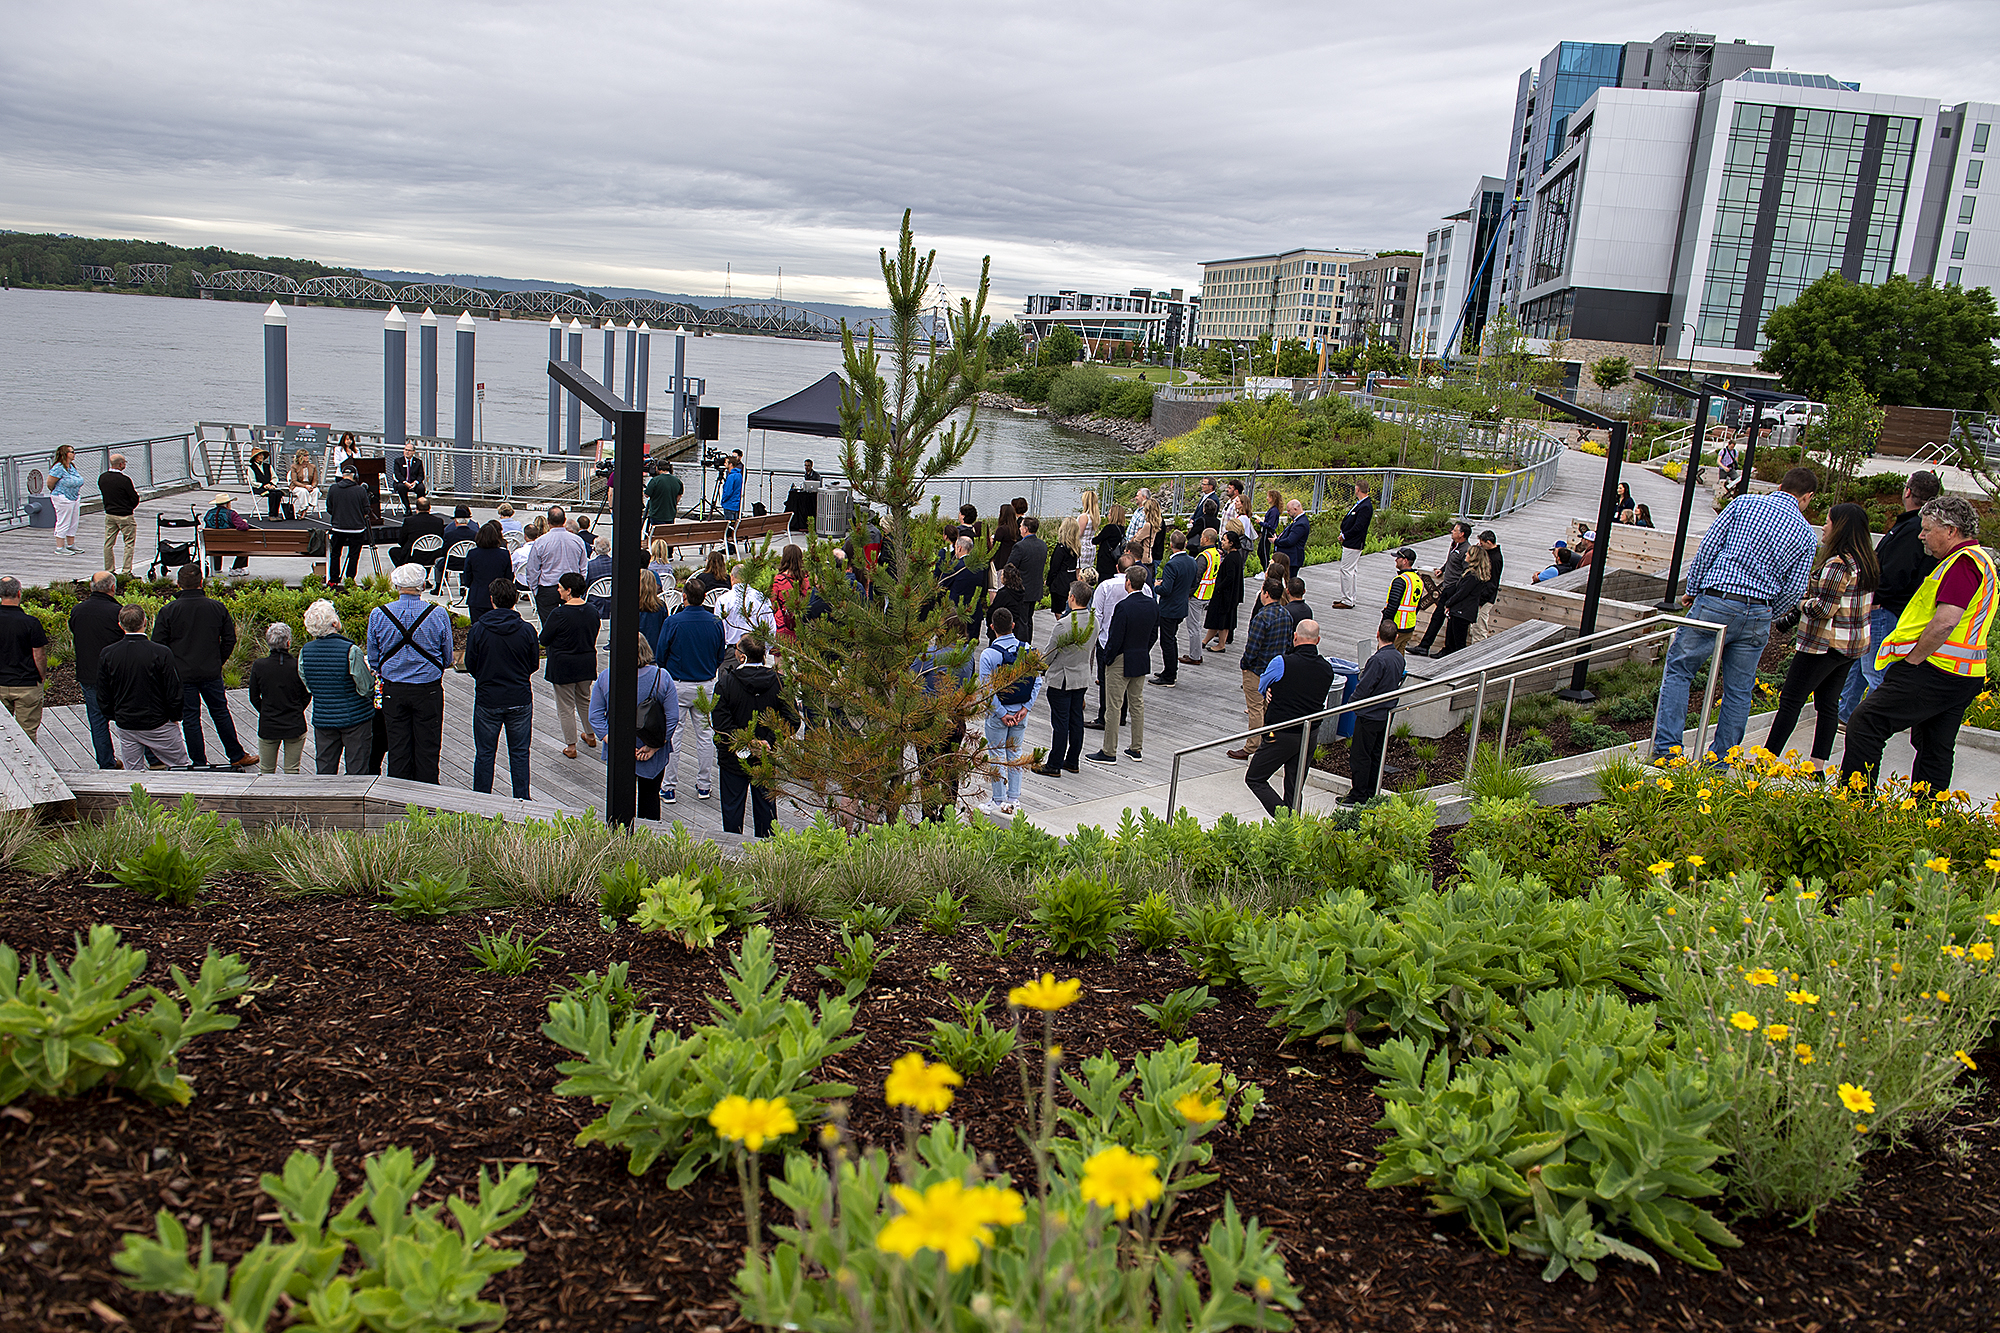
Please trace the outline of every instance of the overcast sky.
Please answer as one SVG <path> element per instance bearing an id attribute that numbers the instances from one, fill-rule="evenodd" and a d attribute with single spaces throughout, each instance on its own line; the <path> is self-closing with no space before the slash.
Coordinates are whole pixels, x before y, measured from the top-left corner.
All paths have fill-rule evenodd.
<path id="1" fill-rule="evenodd" d="M 80 3 L 10 6 L 0 57 L 0 226 L 216 245 L 353 266 L 499 275 L 719 294 L 730 263 L 735 295 L 770 298 L 782 266 L 787 297 L 881 303 L 876 257 L 906 205 L 954 295 L 970 290 L 981 254 L 993 255 L 996 310 L 1010 313 L 1027 291 L 1198 285 L 1200 261 L 1294 246 L 1417 247 L 1438 217 L 1463 207 L 1480 173 L 1500 174 L 1517 76 L 1559 40 L 1627 41 L 1685 28 L 1775 45 L 1777 67 L 1831 73 L 1883 92 L 2000 102 L 2000 3 L 1988 0 L 1589 5 L 1443 0 L 1428 4 L 1022 2 L 978 5 L 847 0 L 711 3 L 485 4 L 366 0 L 330 4 Z"/>

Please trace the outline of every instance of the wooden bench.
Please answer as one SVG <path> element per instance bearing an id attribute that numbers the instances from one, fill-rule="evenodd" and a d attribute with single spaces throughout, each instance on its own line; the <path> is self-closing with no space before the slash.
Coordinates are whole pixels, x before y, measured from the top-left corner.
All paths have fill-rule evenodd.
<path id="1" fill-rule="evenodd" d="M 214 556 L 260 555 L 307 556 L 314 529 L 303 525 L 294 527 L 208 528 L 201 529 L 202 546 L 207 553 Z"/>
<path id="2" fill-rule="evenodd" d="M 788 531 L 790 515 L 783 512 L 770 514 L 739 519 L 734 525 L 721 521 L 704 521 L 692 523 L 654 524 L 651 529 L 652 539 L 666 541 L 676 548 L 687 547 L 705 549 L 728 542 L 756 542 Z"/>

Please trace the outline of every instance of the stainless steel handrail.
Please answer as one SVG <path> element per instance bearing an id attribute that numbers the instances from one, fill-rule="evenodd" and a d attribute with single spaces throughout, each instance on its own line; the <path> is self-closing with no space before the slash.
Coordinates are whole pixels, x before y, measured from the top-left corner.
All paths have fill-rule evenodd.
<path id="1" fill-rule="evenodd" d="M 1175 811 L 1182 759 L 1186 756 L 1299 726 L 1301 733 L 1295 790 L 1303 793 L 1305 774 L 1312 752 L 1312 736 L 1320 721 L 1390 702 L 1390 719 L 1406 705 L 1450 697 L 1477 683 L 1471 735 L 1467 750 L 1466 774 L 1469 778 L 1476 757 L 1488 685 L 1505 683 L 1509 686 L 1496 751 L 1503 755 L 1516 683 L 1524 677 L 1555 669 L 1556 661 L 1544 661 L 1530 667 L 1521 664 L 1537 658 L 1566 658 L 1568 664 L 1615 652 L 1624 652 L 1657 639 L 1669 639 L 1683 627 L 1715 634 L 1709 669 L 1709 686 L 1704 692 L 1695 753 L 1700 754 L 1706 748 L 1715 683 L 1718 679 L 1727 626 L 1671 614 L 1662 614 L 1578 638 L 1543 646 L 1485 667 L 1470 668 L 1385 693 L 1340 704 L 1282 724 L 1241 731 L 1176 750 L 1172 756 L 1166 814 L 1170 821 Z M 1377 767 L 1377 784 L 1386 755 L 1386 746 Z"/>
<path id="2" fill-rule="evenodd" d="M 128 462 L 127 473 L 142 496 L 191 487 L 200 482 L 193 472 L 193 432 L 178 432 L 102 444 L 76 445 L 74 465 L 88 478 L 107 470 L 111 454 L 124 454 Z M 44 479 L 53 460 L 53 450 L 35 450 L 0 454 L 0 528 L 13 527 L 31 521 L 28 500 L 47 496 L 45 481 L 40 490 L 32 489 L 28 477 L 37 472 Z M 94 495 L 94 487 L 86 485 L 85 497 Z"/>

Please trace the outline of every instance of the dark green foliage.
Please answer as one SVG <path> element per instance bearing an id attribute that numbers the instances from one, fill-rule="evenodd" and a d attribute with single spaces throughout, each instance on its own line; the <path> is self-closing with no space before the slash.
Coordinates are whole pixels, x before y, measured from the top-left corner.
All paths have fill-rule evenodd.
<path id="1" fill-rule="evenodd" d="M 587 1005 L 593 998 L 604 1001 L 614 1028 L 650 1006 L 651 992 L 648 988 L 631 984 L 629 980 L 629 961 L 609 963 L 603 975 L 594 970 L 571 975 L 572 986 L 555 988 L 549 998 L 552 1004 L 559 1000 L 570 1000 Z"/>
<path id="2" fill-rule="evenodd" d="M 1254 916 L 1240 912 L 1227 898 L 1217 898 L 1194 907 L 1184 914 L 1180 922 L 1182 942 L 1178 950 L 1180 957 L 1204 980 L 1220 983 L 1241 981 L 1241 973 L 1233 953 L 1233 946 L 1240 930 L 1255 920 Z"/>
<path id="3" fill-rule="evenodd" d="M 600 890 L 599 901 L 600 915 L 616 922 L 626 922 L 639 908 L 642 893 L 657 879 L 643 862 L 628 859 L 617 868 L 601 871 L 599 875 Z"/>
<path id="4" fill-rule="evenodd" d="M 1062 370 L 1050 387 L 1047 401 L 1050 412 L 1058 416 L 1074 416 L 1096 411 L 1112 384 L 1111 378 L 1102 367 L 1094 365 L 1073 365 Z"/>
<path id="5" fill-rule="evenodd" d="M 855 934 L 843 925 L 840 936 L 840 946 L 829 964 L 817 965 L 814 970 L 826 979 L 843 984 L 845 996 L 851 999 L 866 988 L 880 962 L 897 951 L 894 945 L 878 946 L 874 936 L 868 933 Z"/>
<path id="6" fill-rule="evenodd" d="M 1047 401 L 1051 388 L 1061 371 L 1060 367 L 1048 365 L 1026 367 L 1010 373 L 1002 378 L 1001 387 L 1007 393 L 1031 403 L 1042 403 Z"/>
<path id="7" fill-rule="evenodd" d="M 1015 1050 L 1016 1030 L 1012 1025 L 1001 1029 L 992 1023 L 988 1010 L 991 994 L 989 989 L 975 1001 L 962 997 L 953 997 L 952 1003 L 959 1015 L 959 1021 L 930 1019 L 934 1034 L 928 1046 L 933 1058 L 944 1063 L 962 1076 L 971 1077 L 989 1075 Z"/>
<path id="8" fill-rule="evenodd" d="M 1538 734 L 1531 734 L 1508 746 L 1507 759 L 1523 767 L 1529 767 L 1552 760 L 1556 757 L 1553 745 L 1544 737 Z"/>
<path id="9" fill-rule="evenodd" d="M 1577 719 L 1571 723 L 1571 738 L 1576 745 L 1586 752 L 1616 748 L 1632 744 L 1631 738 L 1623 731 L 1599 725 L 1584 719 Z"/>
<path id="10" fill-rule="evenodd" d="M 961 927 L 965 915 L 963 900 L 948 889 L 942 889 L 922 906 L 919 921 L 922 927 L 931 933 L 943 936 L 954 936 Z"/>
<path id="11" fill-rule="evenodd" d="M 1110 877 L 1074 871 L 1044 885 L 1031 912 L 1031 918 L 1049 940 L 1051 949 L 1059 956 L 1087 957 L 1116 953 L 1116 937 L 1128 923 L 1121 890 Z"/>
<path id="12" fill-rule="evenodd" d="M 459 870 L 447 876 L 426 873 L 393 885 L 388 892 L 388 902 L 375 905 L 377 910 L 388 911 L 405 918 L 420 916 L 436 917 L 475 910 L 482 904 L 482 896 L 471 885 L 465 871 Z"/>
<path id="13" fill-rule="evenodd" d="M 1198 1014 L 1213 1008 L 1219 1003 L 1211 994 L 1209 987 L 1203 985 L 1176 990 L 1168 995 L 1158 1004 L 1142 1003 L 1134 1006 L 1135 1010 L 1155 1024 L 1164 1036 L 1176 1041 L 1185 1038 L 1192 1019 Z"/>
<path id="14" fill-rule="evenodd" d="M 1581 892 L 1611 868 L 1605 864 L 1605 845 L 1617 843 L 1621 822 L 1616 811 L 1602 806 L 1589 806 L 1571 815 L 1560 809 L 1541 805 L 1532 798 L 1475 800 L 1466 823 L 1452 842 L 1461 861 L 1479 851 L 1491 856 L 1513 875 L 1536 874 L 1562 892 Z"/>
<path id="15" fill-rule="evenodd" d="M 2000 313 L 1991 290 L 1935 286 L 1896 274 L 1878 284 L 1856 284 L 1831 271 L 1765 319 L 1768 345 L 1759 362 L 1760 369 L 1779 373 L 1786 388 L 1829 403 L 1845 375 L 1854 374 L 1868 393 L 1882 403 L 1960 409 L 1984 409 L 2000 382 L 1994 340 L 2000 337 Z"/>
<path id="16" fill-rule="evenodd" d="M 1038 344 L 1032 356 L 1039 364 L 1047 366 L 1066 366 L 1082 357 L 1085 349 L 1081 337 L 1066 325 L 1057 324 Z"/>
<path id="17" fill-rule="evenodd" d="M 1165 894 L 1155 891 L 1142 898 L 1131 910 L 1131 925 L 1134 941 L 1141 951 L 1148 953 L 1160 952 L 1173 946 L 1180 939 L 1180 924 L 1175 906 Z"/>
<path id="18" fill-rule="evenodd" d="M 1652 721 L 1656 707 L 1655 701 L 1642 698 L 1626 696 L 1613 699 L 1597 710 L 1598 719 L 1603 722 L 1627 724 Z"/>
<path id="19" fill-rule="evenodd" d="M 520 976 L 538 966 L 543 954 L 560 955 L 560 951 L 540 943 L 549 932 L 545 931 L 531 938 L 511 928 L 503 932 L 481 932 L 477 940 L 467 946 L 479 965 L 478 971 L 495 975 Z"/>
<path id="20" fill-rule="evenodd" d="M 123 859 L 109 872 L 117 884 L 173 906 L 184 907 L 194 903 L 214 862 L 212 857 L 199 854 L 191 855 L 163 831 L 136 856 Z"/>
<path id="21" fill-rule="evenodd" d="M 1102 396 L 1097 409 L 1103 414 L 1138 421 L 1150 420 L 1155 392 L 1154 386 L 1144 380 L 1122 379 L 1111 382 Z"/>

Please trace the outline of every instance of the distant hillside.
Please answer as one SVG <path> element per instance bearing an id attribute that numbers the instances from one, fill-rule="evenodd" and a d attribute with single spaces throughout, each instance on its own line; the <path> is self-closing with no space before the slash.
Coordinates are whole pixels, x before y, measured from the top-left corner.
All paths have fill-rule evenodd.
<path id="1" fill-rule="evenodd" d="M 490 275 L 442 274 L 393 270 L 358 270 L 365 276 L 387 283 L 445 282 L 490 291 L 543 291 L 566 292 L 585 290 L 610 298 L 649 298 L 683 302 L 704 309 L 730 304 L 760 302 L 770 298 L 747 294 L 737 294 L 729 297 L 661 292 L 654 290 L 499 277 Z M 787 298 L 785 304 L 824 314 L 831 318 L 845 318 L 855 321 L 887 316 L 888 308 L 874 308 Z"/>

